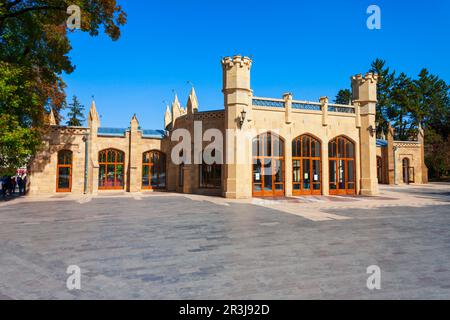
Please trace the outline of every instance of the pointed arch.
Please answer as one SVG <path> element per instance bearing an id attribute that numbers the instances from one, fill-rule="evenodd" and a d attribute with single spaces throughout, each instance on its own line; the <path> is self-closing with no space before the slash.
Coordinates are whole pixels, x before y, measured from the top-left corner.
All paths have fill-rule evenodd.
<path id="1" fill-rule="evenodd" d="M 158 150 L 150 150 L 143 153 L 142 164 L 142 189 L 153 190 L 162 190 L 166 189 L 166 154 Z"/>
<path id="2" fill-rule="evenodd" d="M 98 162 L 99 164 L 99 179 L 98 186 L 99 190 L 119 190 L 124 189 L 125 185 L 124 181 L 125 171 L 125 153 L 120 150 L 112 148 L 108 148 L 110 149 L 105 149 L 99 152 Z"/>
<path id="3" fill-rule="evenodd" d="M 285 192 L 285 169 L 284 162 L 285 152 L 284 139 L 275 133 L 268 131 L 257 136 L 253 139 L 252 144 L 253 174 L 253 196 L 284 196 Z"/>
<path id="4" fill-rule="evenodd" d="M 329 184 L 330 194 L 335 195 L 352 195 L 356 194 L 356 154 L 355 141 L 344 135 L 340 135 L 329 141 Z"/>
<path id="5" fill-rule="evenodd" d="M 295 138 L 292 142 L 292 154 L 293 182 L 293 195 L 320 195 L 322 192 L 322 161 L 321 140 L 313 135 L 308 133 L 306 133 Z"/>

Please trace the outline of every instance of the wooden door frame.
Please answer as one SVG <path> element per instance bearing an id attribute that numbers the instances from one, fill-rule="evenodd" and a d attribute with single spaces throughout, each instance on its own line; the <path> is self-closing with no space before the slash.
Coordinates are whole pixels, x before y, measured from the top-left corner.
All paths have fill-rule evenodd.
<path id="1" fill-rule="evenodd" d="M 108 175 L 108 166 L 113 165 L 114 165 L 114 184 L 116 184 L 117 180 L 117 167 L 118 165 L 122 165 L 123 169 L 123 186 L 115 186 L 111 187 L 107 186 L 100 186 L 100 182 L 97 189 L 102 190 L 124 190 L 126 185 L 125 180 L 126 175 L 125 174 L 125 152 L 122 151 L 114 148 L 110 148 L 99 151 L 99 157 L 102 152 L 106 152 L 106 161 L 101 163 L 99 158 L 99 176 L 100 174 L 100 168 L 101 166 L 105 166 L 105 182 L 109 181 L 107 180 Z M 108 162 L 108 151 L 112 151 L 116 152 L 115 162 Z M 119 153 L 122 154 L 122 161 L 124 162 L 117 162 L 117 156 Z"/>
<path id="2" fill-rule="evenodd" d="M 251 179 L 252 187 L 252 197 L 284 197 L 286 190 L 285 163 L 285 142 L 283 138 L 276 134 L 269 131 L 261 134 L 256 137 L 252 140 L 252 164 L 251 168 L 252 172 L 252 181 Z M 261 160 L 262 166 L 263 168 L 264 166 L 265 159 L 270 159 L 271 165 L 272 192 L 268 195 L 264 190 L 265 175 L 261 175 L 261 191 L 255 191 L 255 185 L 253 168 L 257 160 Z M 264 135 L 271 135 L 271 156 L 264 156 L 253 155 L 253 143 L 254 139 L 257 139 L 259 145 L 259 138 Z M 274 141 L 273 137 L 276 137 L 282 145 L 283 155 L 281 156 L 273 156 L 274 147 Z M 275 181 L 276 171 L 275 164 L 277 160 L 281 162 L 281 169 L 282 183 L 276 183 Z M 284 185 L 282 190 L 276 190 L 276 185 L 280 185 Z M 265 148 L 266 141 L 261 145 Z M 264 154 L 264 150 L 260 153 Z"/>
<path id="3" fill-rule="evenodd" d="M 322 175 L 323 177 L 322 166 L 322 144 L 321 140 L 314 136 L 310 134 L 306 133 L 294 138 L 293 142 L 300 139 L 300 154 L 302 155 L 303 146 L 302 137 L 310 137 L 309 148 L 311 156 L 310 157 L 296 156 L 292 156 L 292 174 L 294 174 L 294 161 L 300 161 L 300 166 L 301 182 L 296 184 L 300 184 L 300 190 L 294 190 L 294 179 L 292 179 L 292 194 L 295 196 L 322 195 L 323 186 L 323 182 Z M 311 173 L 313 170 L 313 165 L 314 161 L 319 161 L 319 170 L 320 180 L 319 178 L 320 190 L 314 190 L 314 182 L 309 183 L 311 184 L 310 190 L 308 192 L 304 191 L 303 176 L 304 178 L 303 167 L 303 160 L 309 160 L 310 164 Z M 313 140 L 318 142 L 320 147 L 319 149 L 320 153 L 319 157 L 313 157 L 312 154 L 312 148 L 311 148 Z"/>
<path id="4" fill-rule="evenodd" d="M 335 161 L 335 167 L 336 189 L 331 189 L 329 186 L 329 195 L 356 195 L 356 145 L 354 141 L 346 136 L 338 136 L 329 141 L 329 144 L 334 141 L 336 142 L 336 157 L 329 157 L 328 159 L 330 168 L 330 161 Z M 338 158 L 339 150 L 339 146 L 338 139 L 343 139 L 353 144 L 353 150 L 354 158 L 347 158 L 346 141 L 344 144 L 344 153 L 341 153 L 345 156 Z M 345 188 L 340 190 L 339 186 L 339 176 L 338 172 L 339 166 L 339 161 L 344 161 L 344 170 Z M 354 184 L 354 188 L 350 189 L 348 187 L 349 182 L 348 179 L 348 165 L 349 161 L 353 161 L 353 174 L 354 180 L 352 183 Z M 329 175 L 329 184 L 331 184 L 331 178 Z"/>
<path id="5" fill-rule="evenodd" d="M 72 186 L 73 166 L 73 152 L 69 150 L 60 150 L 57 154 L 57 165 L 56 172 L 57 170 L 56 181 L 56 192 L 59 193 L 71 193 L 72 191 Z M 59 169 L 62 168 L 69 168 L 70 170 L 69 184 L 69 188 L 65 189 L 63 188 L 59 188 L 59 182 L 60 178 Z M 69 165 L 65 164 L 59 164 L 59 156 L 60 152 L 69 152 L 71 155 L 71 160 Z"/>
<path id="6" fill-rule="evenodd" d="M 142 164 L 141 185 L 141 190 L 151 191 L 152 190 L 166 190 L 167 188 L 167 165 L 166 161 L 167 161 L 165 153 L 159 150 L 153 150 L 155 149 L 144 152 L 142 155 Z M 144 156 L 148 153 L 157 153 L 161 156 L 163 156 L 163 161 L 159 161 L 164 165 L 165 183 L 165 187 L 153 187 L 151 182 L 152 170 L 155 165 L 151 159 L 149 163 L 144 163 Z M 143 170 L 145 166 L 149 167 L 149 186 L 144 186 L 143 181 L 144 174 L 144 170 Z M 158 174 L 158 181 L 160 180 L 160 176 Z"/>

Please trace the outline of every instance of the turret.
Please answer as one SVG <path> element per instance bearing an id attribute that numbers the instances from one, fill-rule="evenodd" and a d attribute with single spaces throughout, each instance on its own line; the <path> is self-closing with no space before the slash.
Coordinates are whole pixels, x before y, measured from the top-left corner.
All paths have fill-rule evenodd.
<path id="1" fill-rule="evenodd" d="M 53 109 L 51 109 L 49 114 L 48 116 L 48 120 L 47 120 L 49 125 L 52 126 L 56 126 L 57 124 L 55 115 Z"/>
<path id="2" fill-rule="evenodd" d="M 225 114 L 225 128 L 235 134 L 227 134 L 225 145 L 225 149 L 228 153 L 225 168 L 225 185 L 224 196 L 228 198 L 247 198 L 251 197 L 251 191 L 247 186 L 251 184 L 251 162 L 244 160 L 242 164 L 240 159 L 249 159 L 248 150 L 252 150 L 250 146 L 235 147 L 246 141 L 237 141 L 237 136 L 242 135 L 248 128 L 247 122 L 252 118 L 252 101 L 252 92 L 250 84 L 250 74 L 252 63 L 250 58 L 238 55 L 233 57 L 227 57 L 222 59 L 223 79 L 223 87 Z M 245 122 L 241 117 L 244 113 L 246 116 Z M 235 150 L 231 156 L 230 150 Z"/>
<path id="3" fill-rule="evenodd" d="M 174 100 L 172 104 L 172 127 L 175 127 L 175 123 L 177 118 L 181 117 L 184 113 L 184 110 L 182 109 L 177 95 L 175 95 Z"/>
<path id="4" fill-rule="evenodd" d="M 361 195 L 375 195 L 379 193 L 377 176 L 376 151 L 376 120 L 377 86 L 378 74 L 368 73 L 363 76 L 360 74 L 351 78 L 352 82 L 353 98 L 355 105 L 359 110 L 360 126 L 361 174 Z"/>
<path id="5" fill-rule="evenodd" d="M 99 116 L 96 109 L 95 101 L 93 99 L 91 106 L 88 117 L 88 122 L 90 129 L 91 127 L 91 132 L 93 135 L 97 133 L 99 126 L 100 128 L 100 123 Z"/>
<path id="6" fill-rule="evenodd" d="M 191 92 L 190 92 L 187 104 L 187 112 L 188 114 L 192 114 L 198 112 L 198 105 L 199 107 L 198 101 L 194 87 L 192 87 Z"/>
<path id="7" fill-rule="evenodd" d="M 166 110 L 164 118 L 164 125 L 165 129 L 169 129 L 170 124 L 171 126 L 172 120 L 172 114 L 169 105 L 167 105 L 166 108 Z"/>
<path id="8" fill-rule="evenodd" d="M 130 123 L 131 132 L 132 131 L 138 131 L 139 129 L 139 122 L 138 122 L 136 114 L 134 114 Z"/>

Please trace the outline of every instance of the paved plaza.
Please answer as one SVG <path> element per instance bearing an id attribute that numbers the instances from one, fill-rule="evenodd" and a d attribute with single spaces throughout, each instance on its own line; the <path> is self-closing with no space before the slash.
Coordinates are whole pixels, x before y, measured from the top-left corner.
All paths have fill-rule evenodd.
<path id="1" fill-rule="evenodd" d="M 279 199 L 230 200 L 219 198 L 166 193 L 108 194 L 78 197 L 64 196 L 18 199 L 0 204 L 0 299 L 415 299 L 450 299 L 450 184 L 431 184 L 425 186 L 383 187 L 379 197 L 306 197 Z M 81 268 L 81 290 L 69 291 L 66 287 L 67 267 L 75 264 Z M 367 267 L 377 265 L 381 270 L 381 289 L 372 291 L 367 288 Z"/>

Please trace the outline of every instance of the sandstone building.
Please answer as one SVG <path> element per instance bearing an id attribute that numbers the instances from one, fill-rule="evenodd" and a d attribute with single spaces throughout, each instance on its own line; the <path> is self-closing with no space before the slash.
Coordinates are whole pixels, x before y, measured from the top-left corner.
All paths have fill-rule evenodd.
<path id="1" fill-rule="evenodd" d="M 128 128 L 102 128 L 94 101 L 88 115 L 88 127 L 71 127 L 57 126 L 51 114 L 49 131 L 45 138 L 43 149 L 29 165 L 30 194 L 81 193 L 95 194 L 120 190 L 124 192 L 163 191 L 216 195 L 233 198 L 268 197 L 310 195 L 377 195 L 379 184 L 427 183 L 427 170 L 424 163 L 423 130 L 420 131 L 417 141 L 402 142 L 394 141 L 394 131 L 390 129 L 385 139 L 377 139 L 375 117 L 377 98 L 377 75 L 369 73 L 352 77 L 353 101 L 351 105 L 332 104 L 325 96 L 318 102 L 295 100 L 291 93 L 286 93 L 280 98 L 267 98 L 254 95 L 250 81 L 252 62 L 248 57 L 236 56 L 222 59 L 224 110 L 200 111 L 195 89 L 191 91 L 185 109 L 176 97 L 171 107 L 166 110 L 164 130 L 147 130 L 142 128 L 137 118 L 133 117 Z M 201 144 L 187 150 L 173 152 L 181 140 L 176 137 L 180 131 L 203 138 Z M 222 146 L 209 152 L 225 161 L 207 162 L 202 157 L 212 140 Z M 212 139 L 209 135 L 212 129 L 222 134 L 223 140 Z M 186 161 L 178 162 L 172 161 L 175 152 Z M 188 159 L 200 159 L 196 163 Z"/>

